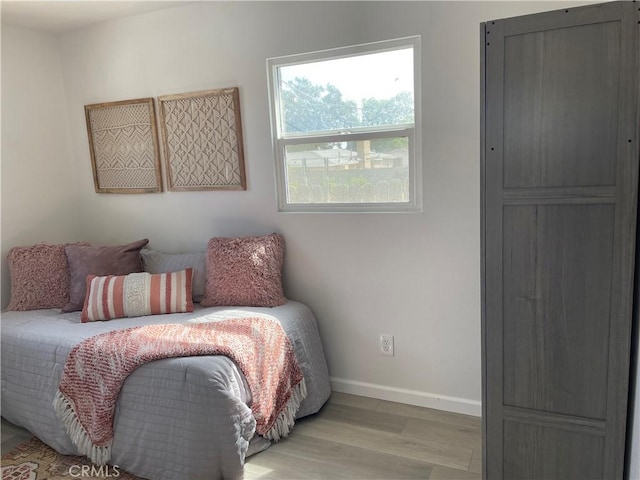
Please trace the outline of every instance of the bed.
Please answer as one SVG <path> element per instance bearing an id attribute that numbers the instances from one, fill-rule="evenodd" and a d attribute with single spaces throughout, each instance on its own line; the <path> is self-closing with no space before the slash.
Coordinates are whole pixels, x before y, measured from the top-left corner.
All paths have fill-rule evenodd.
<path id="1" fill-rule="evenodd" d="M 251 395 L 243 375 L 233 362 L 224 356 L 200 356 L 158 360 L 138 368 L 125 381 L 117 405 L 114 420 L 114 436 L 110 463 L 141 477 L 156 480 L 242 478 L 245 457 L 267 448 L 271 442 L 259 436 L 253 436 L 249 424 Z M 277 319 L 291 341 L 306 383 L 307 394 L 295 417 L 300 418 L 317 412 L 330 396 L 329 377 L 315 318 L 309 308 L 299 302 L 289 301 L 283 305 L 271 308 L 255 307 L 196 307 L 194 312 L 118 319 L 105 322 L 80 323 L 80 312 L 61 314 L 59 309 L 6 312 L 2 314 L 1 348 L 2 414 L 7 420 L 26 429 L 59 452 L 65 454 L 79 454 L 52 406 L 67 357 L 72 348 L 84 339 L 112 330 L 161 323 L 216 321 L 241 317 L 265 316 Z"/>

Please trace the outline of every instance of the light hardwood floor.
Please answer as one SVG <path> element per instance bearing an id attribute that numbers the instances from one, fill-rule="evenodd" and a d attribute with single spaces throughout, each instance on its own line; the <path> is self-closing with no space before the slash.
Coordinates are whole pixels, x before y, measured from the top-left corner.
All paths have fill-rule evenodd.
<path id="1" fill-rule="evenodd" d="M 247 459 L 244 480 L 371 479 L 399 480 L 404 479 L 481 479 L 481 422 L 480 418 L 334 392 L 330 400 L 318 414 L 299 420 L 290 436 L 266 450 Z M 2 419 L 2 453 L 6 452 L 31 436 L 27 431 L 14 426 Z"/>
<path id="2" fill-rule="evenodd" d="M 412 479 L 480 479 L 482 464 L 481 422 L 480 418 L 333 392 L 331 398 L 320 413 L 298 421 L 289 437 L 247 460 L 245 471 L 245 480 L 324 479 L 384 479 L 389 480 Z"/>

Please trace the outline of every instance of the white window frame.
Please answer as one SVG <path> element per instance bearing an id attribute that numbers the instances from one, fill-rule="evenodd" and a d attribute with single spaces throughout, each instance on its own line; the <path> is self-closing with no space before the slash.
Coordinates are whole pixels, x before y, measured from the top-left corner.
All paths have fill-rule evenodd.
<path id="1" fill-rule="evenodd" d="M 275 163 L 275 173 L 278 208 L 279 212 L 422 212 L 422 180 L 421 127 L 422 123 L 421 108 L 421 72 L 420 35 L 397 39 L 370 43 L 300 54 L 271 58 L 267 59 L 267 72 L 272 138 Z M 407 125 L 359 128 L 354 131 L 333 131 L 308 133 L 285 133 L 280 131 L 280 86 L 279 69 L 286 66 L 403 49 L 413 47 L 414 87 L 414 123 Z M 408 137 L 409 157 L 409 202 L 369 203 L 287 203 L 285 155 L 285 146 L 309 143 L 341 142 L 393 137 Z"/>

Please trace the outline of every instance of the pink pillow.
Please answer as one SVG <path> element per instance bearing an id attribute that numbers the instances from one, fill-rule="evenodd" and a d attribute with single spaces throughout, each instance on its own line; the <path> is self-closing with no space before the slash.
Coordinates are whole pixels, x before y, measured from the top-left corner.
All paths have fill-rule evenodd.
<path id="1" fill-rule="evenodd" d="M 71 245 L 66 247 L 65 251 L 69 265 L 71 282 L 70 287 L 70 296 L 69 301 L 61 311 L 69 312 L 82 310 L 86 292 L 86 279 L 88 275 L 104 276 L 109 275 L 123 275 L 143 271 L 140 255 L 140 250 L 148 243 L 148 239 L 143 239 L 126 245 L 112 246 L 79 246 Z"/>
<path id="2" fill-rule="evenodd" d="M 143 272 L 119 276 L 102 276 L 88 275 L 86 281 L 86 295 L 81 317 L 82 323 L 119 318 L 172 313 L 193 312 L 192 291 L 192 281 L 193 271 L 191 267 L 177 272 L 154 274 Z"/>
<path id="3" fill-rule="evenodd" d="M 11 298 L 7 310 L 21 310 L 19 311 L 52 308 L 61 308 L 66 305 L 69 300 L 70 290 L 70 274 L 69 267 L 65 253 L 65 246 L 71 244 L 62 244 L 52 245 L 41 243 L 31 246 L 15 247 L 10 250 L 7 257 L 10 274 L 11 288 Z M 74 245 L 89 245 L 85 241 Z"/>
<path id="4" fill-rule="evenodd" d="M 206 262 L 207 274 L 206 293 L 201 302 L 201 306 L 255 306 L 272 307 L 284 304 L 287 300 L 283 293 L 281 275 L 284 258 L 284 239 L 276 233 L 265 236 L 232 238 L 216 237 L 208 241 Z"/>

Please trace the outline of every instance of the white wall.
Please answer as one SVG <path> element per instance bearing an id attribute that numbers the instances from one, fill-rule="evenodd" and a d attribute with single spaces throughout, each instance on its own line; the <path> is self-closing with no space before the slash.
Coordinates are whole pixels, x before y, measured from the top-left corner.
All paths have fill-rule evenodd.
<path id="1" fill-rule="evenodd" d="M 476 413 L 480 412 L 479 152 L 479 23 L 484 20 L 548 9 L 548 4 L 392 2 L 229 2 L 203 2 L 104 24 L 60 37 L 60 47 L 63 71 L 84 232 L 90 241 L 110 243 L 149 237 L 153 248 L 170 251 L 204 249 L 208 239 L 215 235 L 260 234 L 276 230 L 284 234 L 287 244 L 285 284 L 287 296 L 308 303 L 317 315 L 336 389 Z M 424 214 L 278 214 L 276 208 L 268 110 L 265 59 L 271 57 L 417 34 L 423 35 L 424 189 Z M 247 192 L 173 192 L 149 195 L 102 195 L 94 194 L 83 112 L 84 104 L 227 87 L 240 87 L 248 178 Z M 378 334 L 395 334 L 396 357 L 391 358 L 378 355 Z"/>
<path id="2" fill-rule="evenodd" d="M 95 242 L 127 241 L 148 236 L 153 248 L 172 251 L 203 249 L 211 236 L 248 234 L 281 231 L 287 240 L 286 294 L 309 304 L 318 316 L 332 376 L 338 379 L 337 389 L 364 388 L 355 382 L 369 384 L 370 394 L 384 395 L 388 387 L 416 391 L 418 401 L 429 395 L 463 398 L 461 406 L 479 412 L 480 388 L 478 105 L 478 23 L 483 16 L 467 16 L 471 31 L 460 28 L 459 16 L 465 8 L 451 5 L 451 11 L 439 9 L 435 19 L 428 4 L 380 5 L 373 3 L 283 3 L 207 2 L 125 19 L 61 37 L 60 46 L 65 83 L 83 219 L 89 239 Z M 415 34 L 424 34 L 425 162 L 425 214 L 377 214 L 325 215 L 277 214 L 276 207 L 267 98 L 265 58 Z M 91 103 L 226 87 L 240 87 L 248 178 L 247 192 L 174 192 L 152 195 L 96 195 L 93 188 L 82 105 Z M 395 334 L 396 357 L 390 358 L 378 355 L 378 334 Z M 379 14 L 386 22 L 380 29 Z M 448 43 L 451 49 L 436 47 Z"/>
<path id="3" fill-rule="evenodd" d="M 1 189 L 2 217 L 1 241 L 2 249 L 2 306 L 8 305 L 10 290 L 6 256 L 10 248 L 17 245 L 28 245 L 44 241 L 53 243 L 76 240 L 83 234 L 78 218 L 76 187 L 78 182 L 73 165 L 65 96 L 56 37 L 48 34 L 2 25 L 2 141 L 1 160 L 2 174 Z"/>

